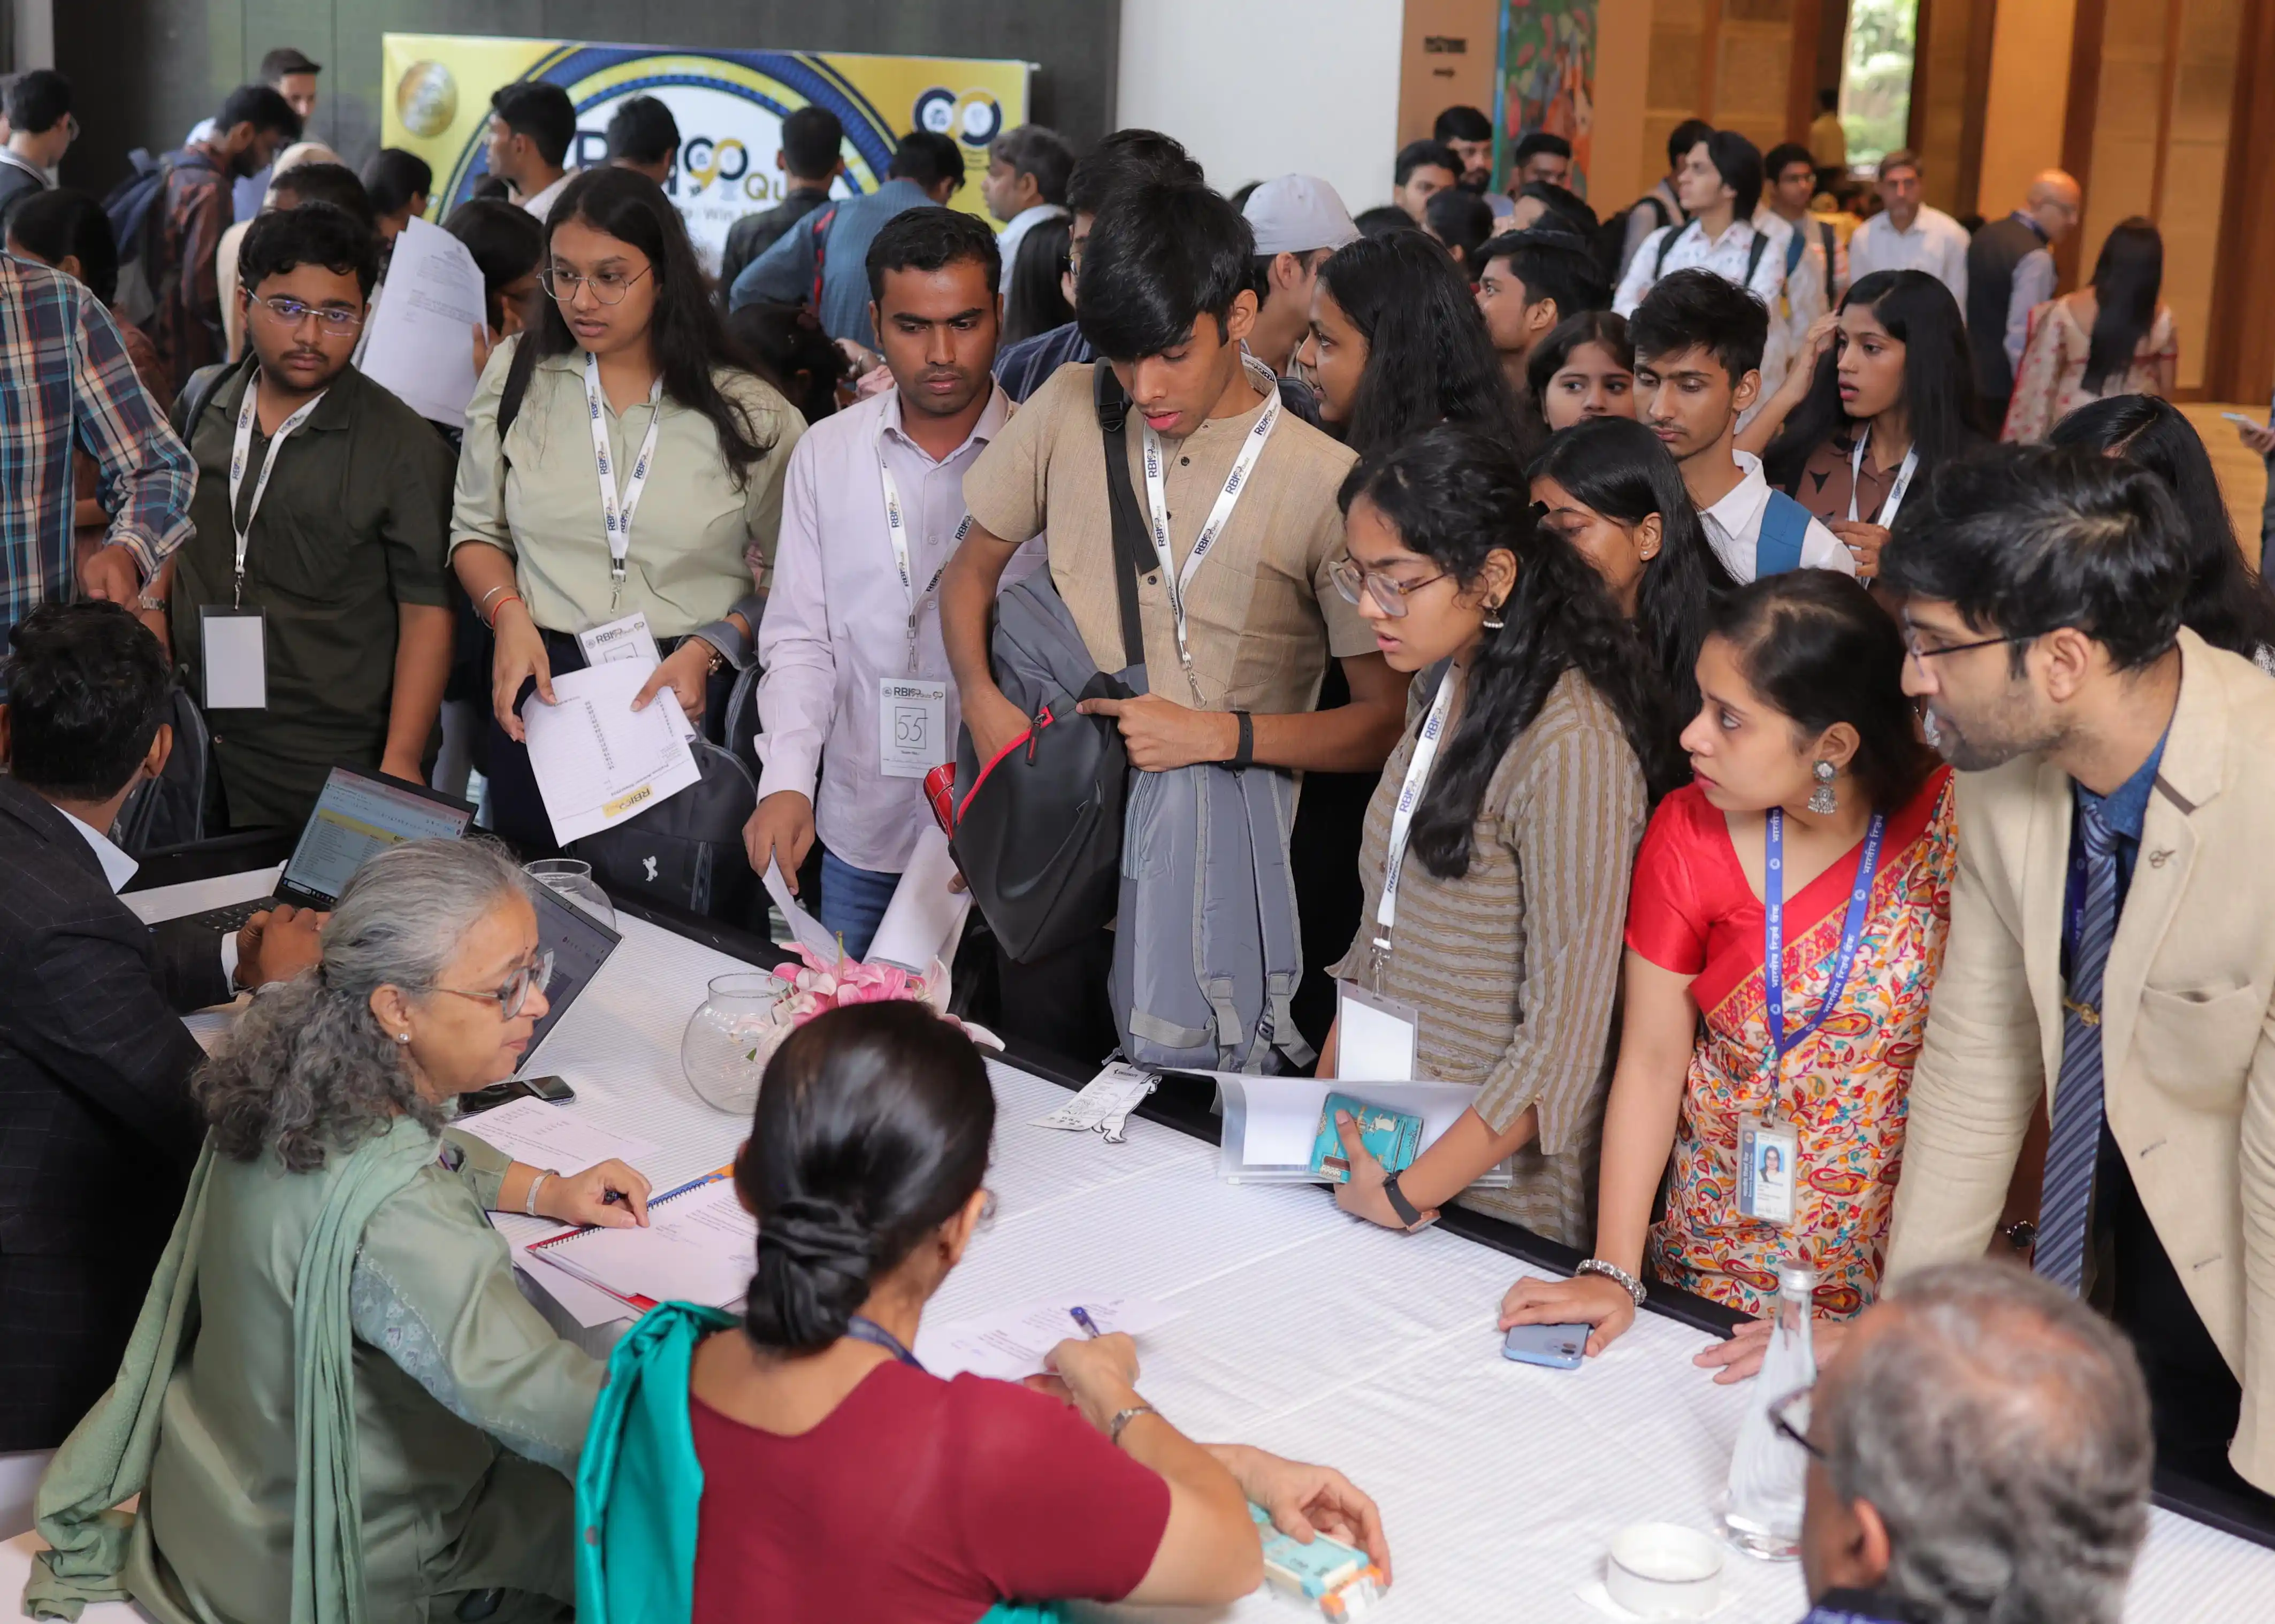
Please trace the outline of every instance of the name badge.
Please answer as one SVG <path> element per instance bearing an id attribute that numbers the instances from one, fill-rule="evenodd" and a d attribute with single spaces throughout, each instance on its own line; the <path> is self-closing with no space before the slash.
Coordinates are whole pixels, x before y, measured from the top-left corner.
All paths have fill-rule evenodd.
<path id="1" fill-rule="evenodd" d="M 944 681 L 883 677 L 880 681 L 879 729 L 879 769 L 884 777 L 921 780 L 934 767 L 953 758 L 954 744 L 947 737 L 948 684 Z"/>
<path id="2" fill-rule="evenodd" d="M 1771 1123 L 1753 1117 L 1742 1117 L 1739 1134 L 1739 1208 L 1744 1217 L 1784 1227 L 1792 1224 L 1798 1150 L 1796 1130 L 1789 1124 Z"/>
<path id="3" fill-rule="evenodd" d="M 208 710 L 258 710 L 266 709 L 265 611 L 259 608 L 233 608 L 215 604 L 200 607 L 205 707 Z"/>
<path id="4" fill-rule="evenodd" d="M 643 611 L 635 611 L 630 616 L 578 634 L 578 640 L 588 663 L 595 666 L 619 661 L 638 661 L 646 669 L 661 662 L 657 646 Z"/>
<path id="5" fill-rule="evenodd" d="M 1372 1082 L 1412 1081 L 1415 1077 L 1418 1038 L 1418 1009 L 1413 1005 L 1382 996 L 1344 979 L 1338 982 L 1336 1078 Z"/>

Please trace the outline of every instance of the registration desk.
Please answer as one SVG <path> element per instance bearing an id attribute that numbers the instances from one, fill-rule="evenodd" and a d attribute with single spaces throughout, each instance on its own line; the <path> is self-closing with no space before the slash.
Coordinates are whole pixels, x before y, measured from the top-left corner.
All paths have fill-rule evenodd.
<path id="1" fill-rule="evenodd" d="M 1583 1598 L 1614 1530 L 1634 1522 L 1668 1521 L 1709 1530 L 1748 1390 L 1717 1386 L 1690 1363 L 1718 1312 L 1695 1300 L 1655 1303 L 1607 1353 L 1568 1373 L 1503 1360 L 1493 1320 L 1500 1295 L 1519 1273 L 1557 1273 L 1570 1258 L 1518 1229 L 1455 1210 L 1433 1229 L 1409 1236 L 1352 1221 L 1318 1188 L 1221 1182 L 1206 1098 L 1167 1092 L 1130 1121 L 1126 1144 L 1032 1126 L 1081 1081 L 1041 1057 L 1017 1054 L 991 1063 L 999 1111 L 991 1178 L 1000 1212 L 932 1304 L 932 1314 L 960 1319 L 1061 1292 L 1142 1294 L 1181 1311 L 1140 1342 L 1141 1390 L 1191 1437 L 1240 1441 L 1340 1467 L 1381 1503 L 1399 1581 L 1375 1617 L 1427 1624 L 1599 1624 L 1606 1615 Z M 699 1102 L 680 1073 L 678 1042 L 710 979 L 777 956 L 737 933 L 620 910 L 623 945 L 533 1056 L 532 1068 L 565 1076 L 578 1095 L 564 1110 L 661 1147 L 646 1174 L 665 1189 L 729 1160 L 748 1126 Z M 2126 1618 L 2140 1624 L 2274 1616 L 2275 1551 L 2160 1505 L 2131 1588 Z M 1787 1624 L 1806 1610 L 1798 1568 L 1733 1556 L 1726 1571 L 1731 1624 Z M 1224 1611 L 1162 1611 L 1160 1618 L 1285 1620 L 1306 1616 L 1291 1604 L 1262 1593 Z M 19 1585 L 30 1536 L 0 1548 L 0 1586 Z M 598 1350 L 619 1328 L 585 1331 L 556 1311 L 556 1323 Z M 516 1240 L 543 1232 L 533 1220 L 506 1216 L 499 1227 Z M 1138 1609 L 1101 1609 L 1101 1617 L 1154 1616 Z"/>

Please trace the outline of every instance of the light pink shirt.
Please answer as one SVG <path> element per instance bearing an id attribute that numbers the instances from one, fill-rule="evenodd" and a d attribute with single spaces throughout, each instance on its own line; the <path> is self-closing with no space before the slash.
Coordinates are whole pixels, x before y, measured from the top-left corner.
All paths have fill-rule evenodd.
<path id="1" fill-rule="evenodd" d="M 765 764 L 759 795 L 793 790 L 814 799 L 819 838 L 843 862 L 873 872 L 900 872 L 931 817 L 920 780 L 885 776 L 879 767 L 880 679 L 908 676 L 908 608 L 886 521 L 878 458 L 888 460 L 903 503 L 913 584 L 922 593 L 955 551 L 956 532 L 965 516 L 963 476 L 1010 412 L 1012 403 L 999 385 L 969 436 L 949 457 L 936 462 L 903 432 L 900 392 L 892 389 L 817 422 L 798 442 L 788 465 L 771 590 L 757 641 L 763 674 L 757 694 Z M 955 738 L 960 714 L 941 638 L 935 586 L 918 608 L 916 677 L 949 684 L 948 737 Z M 1032 569 L 1024 557 L 1004 574 L 1006 585 Z"/>

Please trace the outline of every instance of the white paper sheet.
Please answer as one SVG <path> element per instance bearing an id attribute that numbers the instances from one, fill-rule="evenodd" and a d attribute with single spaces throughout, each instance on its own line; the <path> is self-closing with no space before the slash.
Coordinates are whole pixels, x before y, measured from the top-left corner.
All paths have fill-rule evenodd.
<path id="1" fill-rule="evenodd" d="M 966 1372 L 1009 1381 L 1047 1371 L 1047 1356 L 1060 1342 L 1086 1335 L 1069 1311 L 1078 1303 L 1104 1333 L 1124 1333 L 1138 1338 L 1176 1317 L 1180 1311 L 1140 1296 L 1073 1291 L 972 1318 L 920 1326 L 914 1353 L 928 1372 L 944 1379 Z"/>
<path id="2" fill-rule="evenodd" d="M 837 938 L 805 909 L 790 891 L 777 864 L 771 859 L 763 881 L 769 896 L 789 926 L 794 940 L 806 947 L 828 963 L 836 963 L 840 951 Z"/>
<path id="3" fill-rule="evenodd" d="M 1158 1081 L 1153 1074 L 1125 1061 L 1108 1064 L 1080 1091 L 1052 1111 L 1034 1120 L 1030 1125 L 1066 1131 L 1084 1131 L 1106 1127 L 1109 1137 L 1119 1142 L 1119 1128 L 1138 1103 L 1154 1090 Z"/>
<path id="4" fill-rule="evenodd" d="M 593 1229 L 541 1250 L 543 1260 L 624 1298 L 644 1296 L 654 1301 L 681 1300 L 724 1308 L 741 1302 L 755 1265 L 756 1223 L 740 1206 L 733 1180 L 718 1180 L 651 1209 L 649 1227 Z"/>
<path id="5" fill-rule="evenodd" d="M 675 692 L 665 687 L 642 712 L 631 707 L 647 675 L 637 663 L 623 661 L 552 677 L 556 705 L 533 698 L 522 709 L 529 756 L 556 841 L 563 844 L 629 820 L 699 781 L 700 772 L 685 741 L 686 721 Z"/>
<path id="6" fill-rule="evenodd" d="M 526 1096 L 454 1123 L 460 1130 L 528 1165 L 573 1174 L 613 1158 L 624 1161 L 655 1179 L 652 1167 L 659 1149 L 653 1141 L 608 1130 L 558 1106 Z"/>
<path id="7" fill-rule="evenodd" d="M 473 362 L 473 332 L 487 319 L 483 275 L 468 248 L 449 231 L 414 216 L 394 242 L 384 293 L 369 321 L 359 360 L 359 368 L 428 419 L 461 428 L 478 380 Z"/>
<path id="8" fill-rule="evenodd" d="M 583 1327 L 588 1330 L 633 1318 L 640 1311 L 623 1300 L 551 1264 L 544 1255 L 517 1247 L 512 1255 L 517 1270 Z"/>
<path id="9" fill-rule="evenodd" d="M 1284 1167 L 1308 1164 L 1315 1142 L 1325 1099 L 1330 1091 L 1340 1091 L 1365 1102 L 1423 1116 L 1422 1147 L 1426 1149 L 1474 1104 L 1478 1090 L 1472 1085 L 1429 1082 L 1364 1083 L 1292 1077 L 1249 1077 L 1239 1079 L 1247 1098 L 1246 1128 L 1242 1147 L 1242 1161 L 1253 1167 Z"/>
<path id="10" fill-rule="evenodd" d="M 934 959 L 950 963 L 972 902 L 968 891 L 949 889 L 957 872 L 946 836 L 935 824 L 926 824 L 869 947 L 868 962 L 896 964 L 917 973 L 926 972 Z"/>

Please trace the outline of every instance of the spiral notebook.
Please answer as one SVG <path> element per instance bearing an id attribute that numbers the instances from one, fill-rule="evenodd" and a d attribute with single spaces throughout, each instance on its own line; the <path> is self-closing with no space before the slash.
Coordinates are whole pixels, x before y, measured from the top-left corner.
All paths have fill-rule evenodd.
<path id="1" fill-rule="evenodd" d="M 529 1252 L 643 1311 L 668 1300 L 732 1309 L 744 1300 L 755 1264 L 756 1222 L 741 1206 L 733 1181 L 723 1169 L 650 1201 L 646 1228 L 581 1228 L 529 1244 Z"/>

